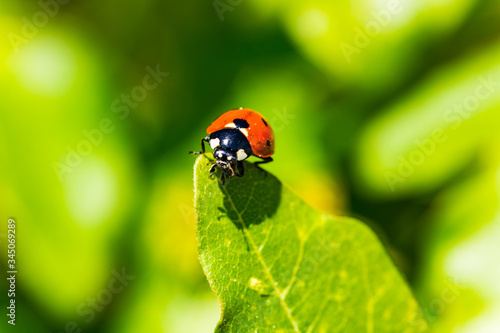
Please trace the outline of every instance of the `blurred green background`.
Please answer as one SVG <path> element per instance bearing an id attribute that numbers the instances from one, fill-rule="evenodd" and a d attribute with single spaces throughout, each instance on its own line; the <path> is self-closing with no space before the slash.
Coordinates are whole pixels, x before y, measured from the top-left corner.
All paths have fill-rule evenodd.
<path id="1" fill-rule="evenodd" d="M 227 0 L 182 2 L 146 0 L 140 2 L 52 0 L 14 2 L 1 0 L 0 5 L 0 213 L 1 271 L 7 271 L 6 221 L 13 216 L 17 223 L 17 326 L 11 327 L 2 313 L 1 332 L 211 332 L 221 312 L 197 260 L 192 199 L 192 157 L 186 152 L 197 148 L 208 124 L 218 115 L 231 108 L 248 107 L 263 113 L 276 131 L 276 161 L 265 166 L 313 207 L 330 213 L 357 216 L 373 226 L 412 287 L 436 332 L 498 332 L 500 328 L 500 71 L 500 3 L 495 0 L 416 1 L 378 0 L 301 1 Z M 2 309 L 8 304 L 6 279 L 0 279 Z"/>

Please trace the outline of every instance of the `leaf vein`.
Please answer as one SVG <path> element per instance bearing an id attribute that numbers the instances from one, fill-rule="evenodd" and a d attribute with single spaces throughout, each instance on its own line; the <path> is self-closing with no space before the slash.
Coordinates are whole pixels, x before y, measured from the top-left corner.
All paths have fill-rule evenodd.
<path id="1" fill-rule="evenodd" d="M 291 310 L 288 306 L 285 300 L 283 299 L 274 279 L 270 272 L 264 259 L 258 249 L 251 235 L 248 230 L 244 221 L 240 213 L 237 209 L 229 193 L 226 188 L 222 187 L 233 209 L 237 215 L 243 231 L 245 236 L 251 245 L 254 252 L 262 266 L 265 273 L 273 288 L 275 293 L 279 299 L 280 303 L 292 325 L 294 328 L 295 332 L 300 333 L 300 328 L 299 330 L 298 324 L 293 317 Z"/>

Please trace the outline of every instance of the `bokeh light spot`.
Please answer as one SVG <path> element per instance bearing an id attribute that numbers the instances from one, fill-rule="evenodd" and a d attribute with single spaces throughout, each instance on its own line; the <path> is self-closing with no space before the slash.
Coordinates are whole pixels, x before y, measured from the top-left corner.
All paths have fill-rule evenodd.
<path id="1" fill-rule="evenodd" d="M 328 15 L 322 11 L 316 8 L 312 8 L 303 13 L 299 18 L 297 23 L 298 25 L 298 30 L 301 35 L 307 38 L 314 38 L 319 37 L 327 33 L 330 23 Z"/>
<path id="2" fill-rule="evenodd" d="M 63 181 L 65 192 L 66 205 L 74 221 L 78 223 L 83 229 L 89 229 L 97 226 L 103 223 L 111 214 L 116 204 L 116 198 L 119 196 L 117 186 L 118 183 L 110 166 L 103 160 L 88 155 L 79 166 L 75 167 L 72 173 L 67 175 Z"/>
<path id="3" fill-rule="evenodd" d="M 17 79 L 22 88 L 33 94 L 44 97 L 53 97 L 60 96 L 66 93 L 71 86 L 74 80 L 76 69 L 75 58 L 73 53 L 69 47 L 63 40 L 53 37 L 42 37 L 31 40 L 20 48 L 19 52 L 12 53 L 8 61 L 8 66 Z"/>

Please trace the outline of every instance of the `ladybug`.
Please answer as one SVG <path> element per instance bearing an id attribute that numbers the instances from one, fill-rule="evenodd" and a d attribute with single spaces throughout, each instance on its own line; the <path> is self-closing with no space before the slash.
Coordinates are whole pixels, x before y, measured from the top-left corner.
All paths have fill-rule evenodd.
<path id="1" fill-rule="evenodd" d="M 209 143 L 216 161 L 211 167 L 209 176 L 213 176 L 217 166 L 223 170 L 221 178 L 224 185 L 225 179 L 234 176 L 242 177 L 244 174 L 244 169 L 242 161 L 253 155 L 262 159 L 253 164 L 260 169 L 259 164 L 271 162 L 275 144 L 273 131 L 267 120 L 259 112 L 250 109 L 242 108 L 225 112 L 210 124 L 206 130 L 209 135 L 201 139 L 201 152 L 189 152 L 196 155 L 205 153 L 205 142 Z"/>

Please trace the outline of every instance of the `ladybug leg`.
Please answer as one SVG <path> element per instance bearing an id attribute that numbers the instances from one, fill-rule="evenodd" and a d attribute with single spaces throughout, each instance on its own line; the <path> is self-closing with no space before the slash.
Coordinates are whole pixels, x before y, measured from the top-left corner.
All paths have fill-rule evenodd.
<path id="1" fill-rule="evenodd" d="M 243 177 L 244 173 L 244 166 L 242 162 L 243 161 L 238 161 L 237 166 L 236 164 L 236 168 L 238 172 L 235 173 L 235 175 L 239 177 Z"/>
<path id="2" fill-rule="evenodd" d="M 197 155 L 204 154 L 206 151 L 205 146 L 205 142 L 207 142 L 207 144 L 210 140 L 209 136 L 207 136 L 201 139 L 201 150 L 200 152 L 194 151 L 190 151 L 189 154 Z"/>
<path id="3" fill-rule="evenodd" d="M 273 161 L 273 158 L 272 157 L 268 157 L 266 158 L 262 158 L 262 161 L 254 162 L 254 166 L 258 169 L 265 172 L 266 171 L 262 169 L 259 165 L 259 164 L 263 164 L 268 163 Z"/>
<path id="4" fill-rule="evenodd" d="M 228 179 L 230 176 L 234 176 L 235 175 L 235 171 L 232 166 L 233 165 L 229 164 L 229 169 L 231 173 L 229 177 L 228 175 Z"/>
<path id="5" fill-rule="evenodd" d="M 209 171 L 210 173 L 210 177 L 212 178 L 215 172 L 217 165 L 215 162 L 214 165 L 213 163 Z"/>
<path id="6" fill-rule="evenodd" d="M 229 177 L 225 174 L 227 174 L 227 171 L 226 173 L 223 169 L 221 175 L 220 181 L 221 180 L 223 187 L 225 184 L 226 177 L 227 178 Z"/>
<path id="7" fill-rule="evenodd" d="M 220 179 L 222 184 L 224 187 L 226 179 L 230 179 L 233 176 L 238 176 L 238 175 L 232 167 L 230 164 L 228 169 L 222 169 L 221 176 L 222 177 Z"/>

